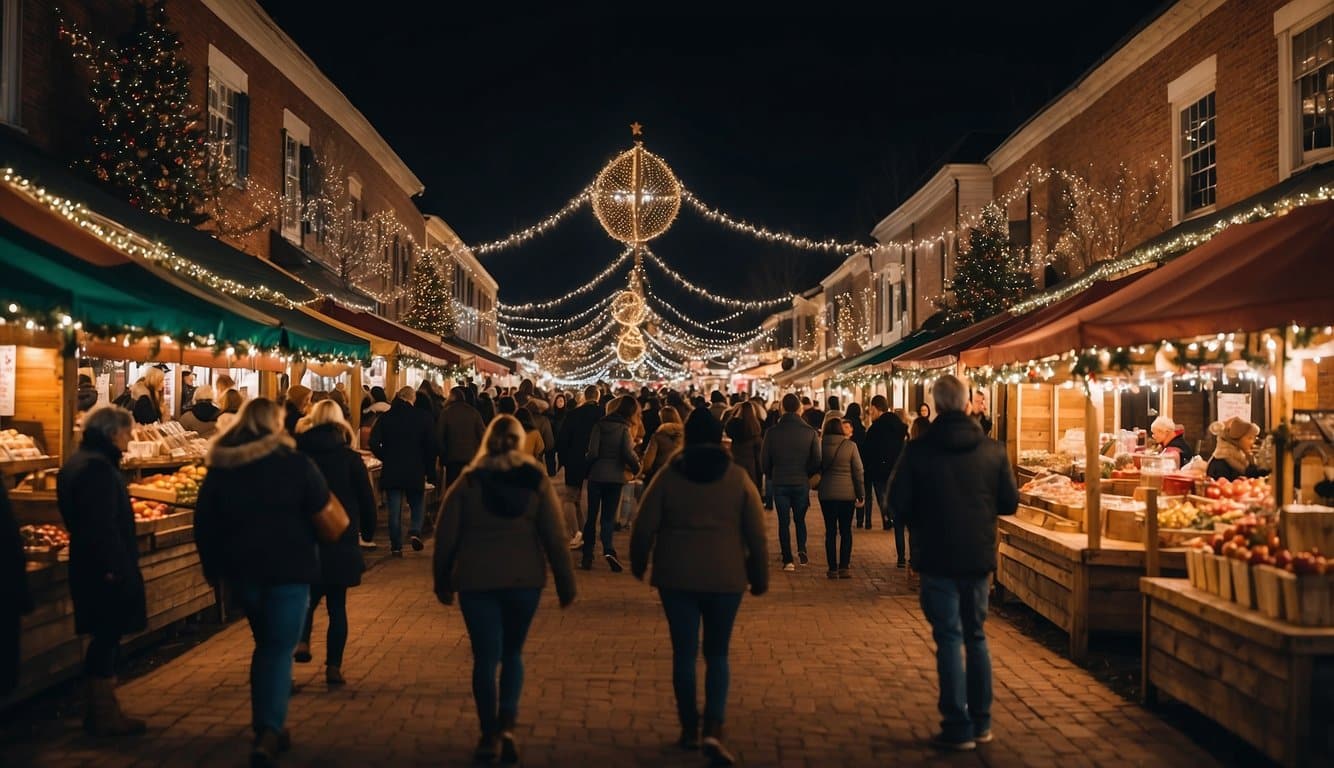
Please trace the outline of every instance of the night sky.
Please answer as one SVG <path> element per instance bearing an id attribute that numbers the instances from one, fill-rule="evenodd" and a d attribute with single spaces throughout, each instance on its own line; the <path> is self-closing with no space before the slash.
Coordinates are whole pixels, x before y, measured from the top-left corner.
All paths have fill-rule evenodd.
<path id="1" fill-rule="evenodd" d="M 427 186 L 418 206 L 445 218 L 467 243 L 493 240 L 546 217 L 586 185 L 611 157 L 630 146 L 630 122 L 645 124 L 645 147 L 667 159 L 684 183 L 706 202 L 739 217 L 796 234 L 868 241 L 871 228 L 917 187 L 947 149 L 970 131 L 1008 133 L 1071 83 L 1162 3 L 1136 0 L 1090 6 L 1072 2 L 964 3 L 880 4 L 884 11 L 837 15 L 785 15 L 718 2 L 696 16 L 656 5 L 652 15 L 577 12 L 554 4 L 522 16 L 501 13 L 504 4 L 376 3 L 374 12 L 345 17 L 312 0 L 261 0 L 261 4 L 369 119 Z M 725 294 L 756 299 L 812 287 L 840 258 L 763 244 L 721 228 L 684 209 L 672 230 L 651 245 L 682 274 Z M 586 208 L 553 233 L 526 246 L 483 258 L 501 285 L 501 301 L 516 303 L 558 296 L 585 282 L 620 252 Z M 689 300 L 650 271 L 655 288 L 703 320 L 728 312 Z"/>

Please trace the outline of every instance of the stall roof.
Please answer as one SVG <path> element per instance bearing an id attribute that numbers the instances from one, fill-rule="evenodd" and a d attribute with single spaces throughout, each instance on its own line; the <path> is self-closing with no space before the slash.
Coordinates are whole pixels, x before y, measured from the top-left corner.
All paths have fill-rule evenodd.
<path id="1" fill-rule="evenodd" d="M 940 337 L 941 333 L 936 330 L 917 329 L 896 342 L 876 348 L 844 362 L 839 368 L 840 373 L 846 373 L 859 368 L 881 365 L 893 361 L 896 357 L 919 347 Z"/>
<path id="2" fill-rule="evenodd" d="M 318 306 L 320 313 L 339 322 L 409 348 L 419 353 L 438 359 L 443 363 L 456 364 L 462 359 L 452 351 L 410 328 L 370 313 L 344 307 L 331 300 L 327 299 Z"/>
<path id="3" fill-rule="evenodd" d="M 1140 279 L 1132 290 L 1119 290 L 1055 321 L 992 348 L 990 356 L 993 365 L 1035 359 L 1096 346 L 1118 346 L 1201 336 L 1220 332 L 1253 331 L 1290 325 L 1327 325 L 1334 320 L 1334 200 L 1297 207 L 1284 215 L 1230 227 L 1202 245 Z"/>
<path id="4" fill-rule="evenodd" d="M 455 336 L 449 336 L 442 339 L 442 343 L 458 350 L 464 355 L 472 355 L 475 359 L 474 363 L 479 371 L 501 375 L 513 373 L 517 370 L 517 363 L 485 348 Z"/>
<path id="5" fill-rule="evenodd" d="M 939 368 L 952 365 L 957 361 L 959 353 L 980 338 L 1012 326 L 1024 317 L 1005 311 L 967 326 L 929 342 L 894 358 L 892 363 L 898 367 L 921 369 Z"/>

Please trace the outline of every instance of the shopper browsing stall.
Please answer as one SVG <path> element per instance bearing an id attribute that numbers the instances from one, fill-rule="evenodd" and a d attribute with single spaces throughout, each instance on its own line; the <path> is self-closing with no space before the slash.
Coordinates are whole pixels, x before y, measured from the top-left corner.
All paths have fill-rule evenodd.
<path id="1" fill-rule="evenodd" d="M 1206 471 L 1210 478 L 1235 480 L 1241 477 L 1261 477 L 1269 474 L 1268 470 L 1262 470 L 1256 465 L 1254 457 L 1254 444 L 1259 432 L 1258 426 L 1238 417 L 1231 417 L 1225 421 L 1215 422 L 1210 427 L 1210 432 L 1216 436 L 1218 441 Z"/>

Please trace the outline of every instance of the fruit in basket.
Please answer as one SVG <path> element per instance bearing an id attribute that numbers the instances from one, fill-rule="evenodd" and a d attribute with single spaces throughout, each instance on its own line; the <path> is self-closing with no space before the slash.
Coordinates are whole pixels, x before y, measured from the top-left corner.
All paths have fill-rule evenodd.
<path id="1" fill-rule="evenodd" d="M 69 545 L 69 533 L 61 526 L 57 524 L 40 524 L 38 525 L 25 525 L 20 528 L 20 534 L 24 547 L 57 549 Z"/>

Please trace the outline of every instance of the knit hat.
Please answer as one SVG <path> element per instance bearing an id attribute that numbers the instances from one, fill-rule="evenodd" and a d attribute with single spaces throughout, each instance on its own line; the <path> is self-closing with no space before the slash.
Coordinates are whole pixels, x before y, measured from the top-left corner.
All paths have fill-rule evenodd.
<path id="1" fill-rule="evenodd" d="M 194 399 L 196 402 L 213 400 L 214 396 L 214 391 L 212 386 L 206 384 L 198 387 L 194 394 Z"/>
<path id="2" fill-rule="evenodd" d="M 1258 426 L 1244 419 L 1233 416 L 1224 421 L 1214 422 L 1209 429 L 1211 433 L 1223 439 L 1236 443 L 1248 435 L 1258 435 L 1259 431 Z"/>
<path id="3" fill-rule="evenodd" d="M 710 412 L 707 408 L 700 408 L 694 410 L 687 420 L 684 429 L 685 445 L 710 444 L 720 444 L 723 436 L 723 429 L 721 423 Z"/>

